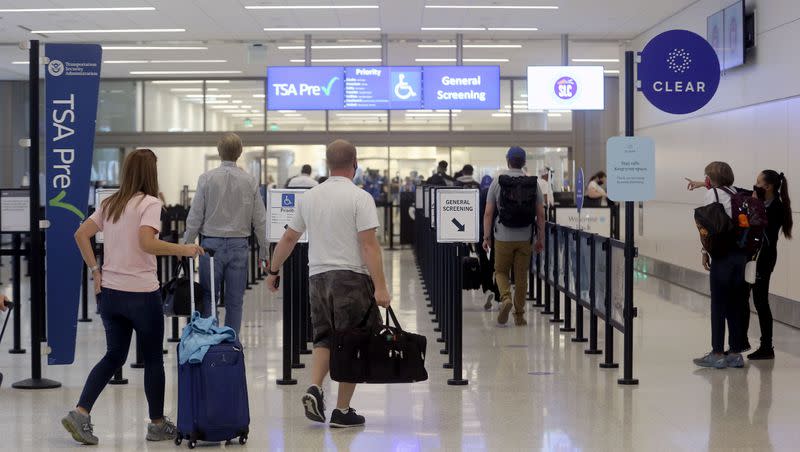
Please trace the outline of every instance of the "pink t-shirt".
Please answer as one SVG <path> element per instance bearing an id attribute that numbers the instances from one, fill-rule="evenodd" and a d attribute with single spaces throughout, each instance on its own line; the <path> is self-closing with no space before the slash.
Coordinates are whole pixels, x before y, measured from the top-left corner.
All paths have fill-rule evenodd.
<path id="1" fill-rule="evenodd" d="M 162 202 L 157 198 L 138 193 L 128 203 L 122 215 L 116 223 L 106 220 L 102 205 L 88 218 L 93 221 L 104 234 L 104 250 L 102 274 L 102 287 L 115 290 L 130 292 L 151 292 L 159 289 L 159 282 L 157 276 L 157 261 L 155 256 L 144 252 L 139 246 L 139 231 L 141 226 L 148 226 L 160 232 Z"/>

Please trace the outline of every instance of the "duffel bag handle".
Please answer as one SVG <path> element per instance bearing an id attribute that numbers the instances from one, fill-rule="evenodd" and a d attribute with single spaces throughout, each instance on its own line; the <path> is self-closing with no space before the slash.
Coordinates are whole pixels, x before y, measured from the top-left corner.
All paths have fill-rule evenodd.
<path id="1" fill-rule="evenodd" d="M 395 326 L 399 331 L 403 331 L 403 330 L 399 323 L 391 306 L 390 306 L 386 308 L 386 318 L 385 325 L 387 326 L 391 326 L 392 321 L 393 322 Z M 391 323 L 390 321 L 391 318 Z"/>

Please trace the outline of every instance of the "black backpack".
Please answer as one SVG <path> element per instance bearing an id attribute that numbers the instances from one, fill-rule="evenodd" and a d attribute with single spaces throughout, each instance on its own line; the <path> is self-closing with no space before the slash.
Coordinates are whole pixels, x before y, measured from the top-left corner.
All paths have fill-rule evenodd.
<path id="1" fill-rule="evenodd" d="M 530 226 L 535 222 L 536 208 L 536 204 L 538 185 L 537 178 L 532 176 L 515 176 L 501 175 L 498 180 L 500 188 L 500 195 L 498 204 L 499 216 L 499 222 L 506 227 L 515 228 L 521 228 Z"/>
<path id="2" fill-rule="evenodd" d="M 734 223 L 731 218 L 727 213 L 722 203 L 719 202 L 719 197 L 715 188 L 714 193 L 716 198 L 716 202 L 695 209 L 694 216 L 703 248 L 713 257 L 719 257 L 724 256 L 733 250 L 736 243 L 736 228 Z"/>

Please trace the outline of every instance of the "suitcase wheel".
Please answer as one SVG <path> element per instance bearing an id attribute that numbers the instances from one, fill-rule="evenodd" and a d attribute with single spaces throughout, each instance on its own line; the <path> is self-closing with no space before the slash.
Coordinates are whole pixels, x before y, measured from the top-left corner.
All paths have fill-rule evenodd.
<path id="1" fill-rule="evenodd" d="M 190 449 L 194 449 L 196 447 L 197 443 L 197 441 L 195 440 L 190 440 L 188 443 L 189 450 Z"/>
<path id="2" fill-rule="evenodd" d="M 183 440 L 184 439 L 180 436 L 178 436 L 174 439 L 174 443 L 176 446 L 180 446 L 182 444 Z"/>
<path id="3" fill-rule="evenodd" d="M 247 443 L 248 437 L 247 435 L 243 435 L 239 437 L 239 443 L 240 445 L 244 445 Z"/>

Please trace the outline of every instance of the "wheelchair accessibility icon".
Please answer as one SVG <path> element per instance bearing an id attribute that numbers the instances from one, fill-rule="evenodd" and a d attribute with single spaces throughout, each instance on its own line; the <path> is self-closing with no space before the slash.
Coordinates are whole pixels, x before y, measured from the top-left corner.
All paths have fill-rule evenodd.
<path id="1" fill-rule="evenodd" d="M 407 74 L 399 73 L 398 76 L 398 81 L 394 87 L 394 94 L 398 99 L 403 100 L 407 100 L 413 97 L 416 97 L 417 95 L 412 86 L 405 80 Z"/>
<path id="2" fill-rule="evenodd" d="M 281 206 L 286 208 L 291 207 L 295 207 L 295 194 L 282 194 L 281 202 Z"/>

